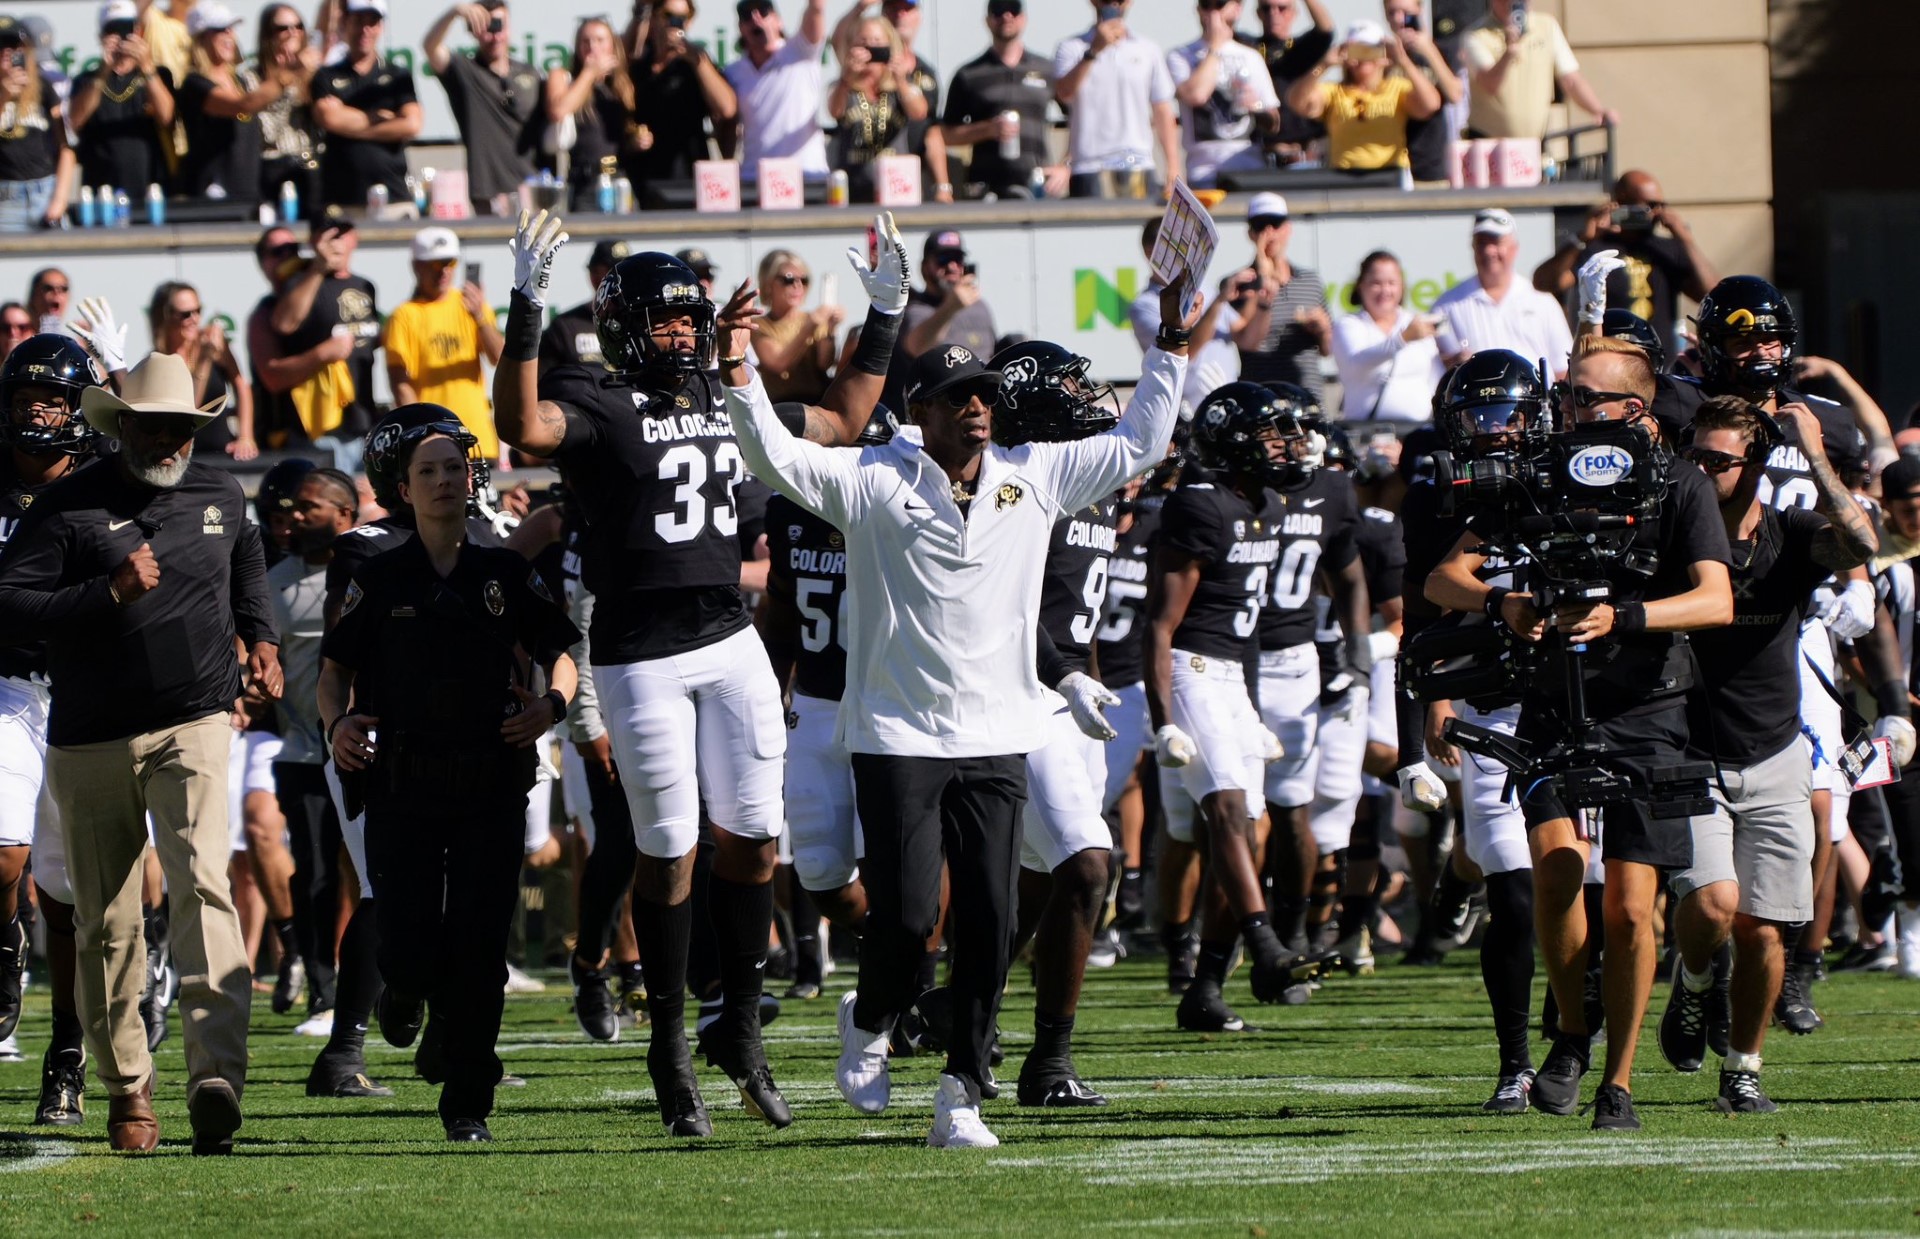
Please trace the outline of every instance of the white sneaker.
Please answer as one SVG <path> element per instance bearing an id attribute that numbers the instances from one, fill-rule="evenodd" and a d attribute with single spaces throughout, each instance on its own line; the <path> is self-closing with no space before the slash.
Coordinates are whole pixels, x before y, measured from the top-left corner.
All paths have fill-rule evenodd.
<path id="1" fill-rule="evenodd" d="M 507 978 L 504 989 L 507 994 L 520 994 L 544 992 L 547 987 L 545 982 L 530 976 L 525 972 L 508 962 L 507 969 Z"/>
<path id="2" fill-rule="evenodd" d="M 836 1070 L 836 1082 L 842 1095 L 857 1111 L 877 1115 L 886 1109 L 890 1099 L 890 1077 L 888 1063 L 888 1035 L 859 1029 L 853 1022 L 857 992 L 850 991 L 842 997 L 837 1014 L 841 1051 Z"/>
<path id="3" fill-rule="evenodd" d="M 26 1057 L 18 1047 L 16 1035 L 12 1034 L 0 1040 L 0 1062 L 20 1062 L 25 1061 Z"/>
<path id="4" fill-rule="evenodd" d="M 929 1148 L 996 1148 L 1001 1142 L 985 1125 L 981 1118 L 979 1105 L 969 1099 L 965 1083 L 957 1077 L 942 1073 L 936 1094 L 934 1123 L 928 1139 Z"/>
<path id="5" fill-rule="evenodd" d="M 1906 979 L 1920 980 L 1920 908 L 1901 904 L 1897 909 L 1899 932 L 1897 974 Z"/>
<path id="6" fill-rule="evenodd" d="M 294 1028 L 295 1035 L 320 1038 L 330 1038 L 334 1022 L 334 1010 L 328 1010 L 312 1015 Z"/>

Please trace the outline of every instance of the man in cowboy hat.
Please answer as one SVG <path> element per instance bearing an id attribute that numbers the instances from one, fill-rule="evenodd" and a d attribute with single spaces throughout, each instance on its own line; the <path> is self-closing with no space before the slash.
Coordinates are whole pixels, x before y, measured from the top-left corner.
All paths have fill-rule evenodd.
<path id="1" fill-rule="evenodd" d="M 282 681 L 260 535 L 247 519 L 242 489 L 228 475 L 192 461 L 193 434 L 224 407 L 225 397 L 197 408 L 190 370 L 177 356 L 155 353 L 128 373 L 122 395 L 90 387 L 81 408 L 93 427 L 121 444 L 118 456 L 48 492 L 30 509 L 0 559 L 0 632 L 45 639 L 52 679 L 47 777 L 65 837 L 76 914 L 77 1004 L 89 1050 L 110 1098 L 109 1135 L 115 1150 L 151 1151 L 160 1137 L 152 1106 L 152 1064 L 139 1011 L 146 959 L 139 893 L 148 814 L 168 887 L 174 956 L 179 965 L 194 1154 L 227 1153 L 241 1120 L 251 975 L 228 883 L 227 773 L 231 706 L 237 697 L 278 698 Z"/>

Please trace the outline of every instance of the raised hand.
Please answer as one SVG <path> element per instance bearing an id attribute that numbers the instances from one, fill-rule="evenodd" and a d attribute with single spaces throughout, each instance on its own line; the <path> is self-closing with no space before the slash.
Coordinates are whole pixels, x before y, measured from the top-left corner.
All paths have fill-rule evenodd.
<path id="1" fill-rule="evenodd" d="M 513 289 L 522 295 L 535 307 L 544 307 L 551 276 L 551 268 L 558 251 L 568 240 L 561 217 L 544 210 L 532 217 L 525 210 L 521 213 L 515 236 L 508 242 L 515 269 Z"/>

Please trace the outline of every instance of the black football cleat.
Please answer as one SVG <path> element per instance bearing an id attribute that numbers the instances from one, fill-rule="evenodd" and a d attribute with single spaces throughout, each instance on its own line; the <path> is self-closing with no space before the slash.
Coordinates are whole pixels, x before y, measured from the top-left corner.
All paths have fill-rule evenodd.
<path id="1" fill-rule="evenodd" d="M 712 1125 L 699 1090 L 684 1036 L 673 1036 L 670 1030 L 659 1029 L 648 1051 L 648 1067 L 662 1121 L 669 1135 L 682 1138 L 704 1138 L 712 1135 Z"/>
<path id="2" fill-rule="evenodd" d="M 1227 1005 L 1217 983 L 1196 979 L 1183 996 L 1176 1013 L 1177 1024 L 1183 1030 L 1202 1033 L 1239 1032 L 1247 1029 L 1245 1021 Z"/>
<path id="3" fill-rule="evenodd" d="M 366 1074 L 366 1065 L 360 1057 L 332 1056 L 323 1053 L 315 1059 L 304 1088 L 308 1097 L 359 1098 L 382 1098 L 395 1096 L 394 1091 L 371 1080 Z"/>
<path id="4" fill-rule="evenodd" d="M 723 1028 L 724 1021 L 718 1021 L 699 1031 L 699 1046 L 708 1064 L 721 1070 L 738 1089 L 744 1108 L 776 1129 L 784 1129 L 792 1124 L 792 1111 L 772 1078 L 757 1028 L 745 1036 Z"/>
<path id="5" fill-rule="evenodd" d="M 1106 1107 L 1109 1103 L 1108 1099 L 1087 1086 L 1078 1076 L 1071 1062 L 1032 1065 L 1023 1069 L 1017 1084 L 1017 1099 L 1020 1106 L 1049 1108 Z"/>
<path id="6" fill-rule="evenodd" d="M 404 1049 L 413 1045 L 420 1032 L 425 1016 L 424 1003 L 420 1000 L 402 1000 L 390 989 L 383 989 L 375 1005 L 376 1022 L 382 1037 L 391 1047 Z"/>
<path id="7" fill-rule="evenodd" d="M 29 950 L 29 938 L 25 923 L 17 916 L 4 926 L 0 926 L 0 1042 L 13 1035 L 19 1023 L 23 1007 L 24 982 Z"/>
<path id="8" fill-rule="evenodd" d="M 79 1126 L 83 1121 L 83 1107 L 85 1054 L 79 1049 L 56 1051 L 50 1046 L 43 1059 L 43 1079 L 34 1122 L 35 1126 Z"/>
<path id="9" fill-rule="evenodd" d="M 611 1043 L 618 1041 L 619 1023 L 615 1010 L 615 1001 L 603 970 L 586 967 L 575 957 L 570 957 L 568 964 L 569 977 L 573 990 L 573 1010 L 581 1030 L 593 1041 Z"/>

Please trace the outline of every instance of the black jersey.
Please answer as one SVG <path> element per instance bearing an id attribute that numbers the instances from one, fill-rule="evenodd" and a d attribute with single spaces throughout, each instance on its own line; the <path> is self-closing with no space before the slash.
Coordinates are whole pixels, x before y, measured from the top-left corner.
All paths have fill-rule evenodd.
<path id="1" fill-rule="evenodd" d="M 1815 507 L 1819 499 L 1819 488 L 1804 453 L 1794 444 L 1775 446 L 1769 454 L 1759 496 L 1762 503 L 1780 510 Z M 1824 450 L 1829 462 L 1857 459 L 1865 454 L 1862 437 L 1850 413 L 1837 403 L 1784 388 L 1778 397 L 1782 404 L 1798 402 L 1806 404 L 1820 424 Z"/>
<path id="2" fill-rule="evenodd" d="M 1117 539 L 1118 496 L 1109 496 L 1079 510 L 1062 516 L 1053 526 L 1045 566 L 1039 614 L 1040 627 L 1047 633 L 1069 670 L 1088 671 L 1109 584 L 1110 561 Z"/>
<path id="3" fill-rule="evenodd" d="M 21 521 L 38 497 L 88 464 L 89 460 L 78 460 L 55 481 L 36 487 L 26 486 L 16 472 L 12 452 L 0 452 L 0 551 L 12 539 Z M 44 644 L 38 641 L 24 640 L 0 647 L 0 676 L 23 679 L 45 674 L 48 667 Z"/>
<path id="4" fill-rule="evenodd" d="M 1274 531 L 1279 537 L 1280 553 L 1271 574 L 1270 590 L 1258 621 L 1261 650 L 1283 649 L 1313 641 L 1316 620 L 1313 590 L 1320 571 L 1338 572 L 1354 560 L 1357 553 L 1355 542 L 1359 520 L 1358 505 L 1351 478 L 1341 470 L 1318 469 L 1305 485 L 1277 494 L 1281 516 Z"/>
<path id="5" fill-rule="evenodd" d="M 326 597 L 332 602 L 343 597 L 358 567 L 371 558 L 411 542 L 417 534 L 412 511 L 401 509 L 379 520 L 355 527 L 334 540 L 326 577 Z M 488 521 L 470 516 L 466 522 L 468 544 L 479 547 L 496 547 L 503 544 Z"/>
<path id="6" fill-rule="evenodd" d="M 1116 545 L 1108 566 L 1108 582 L 1101 626 L 1096 635 L 1096 655 L 1102 683 L 1115 687 L 1141 683 L 1144 678 L 1144 612 L 1151 556 L 1161 523 L 1161 503 L 1137 505 L 1131 526 L 1117 535 Z"/>
<path id="7" fill-rule="evenodd" d="M 746 474 L 716 376 L 702 373 L 677 394 L 641 389 L 604 370 L 564 365 L 548 372 L 539 382 L 540 399 L 558 404 L 566 415 L 566 435 L 554 458 L 564 466 L 589 530 L 583 545 L 583 581 L 597 599 L 589 637 L 595 663 L 618 664 L 662 657 L 712 644 L 747 627 L 750 621 L 739 590 L 741 552 L 735 490 Z"/>
<path id="8" fill-rule="evenodd" d="M 1397 515 L 1384 509 L 1369 507 L 1362 509 L 1355 530 L 1355 548 L 1366 578 L 1369 600 L 1376 609 L 1384 600 L 1401 597 L 1407 555 Z M 1343 693 L 1352 682 L 1342 623 L 1332 612 L 1331 598 L 1323 594 L 1317 598 L 1315 639 L 1320 661 L 1323 693 Z"/>
<path id="9" fill-rule="evenodd" d="M 1256 502 L 1246 499 L 1225 484 L 1202 474 L 1183 482 L 1166 503 L 1161 518 L 1160 545 L 1171 552 L 1192 556 L 1203 564 L 1196 590 L 1172 640 L 1176 649 L 1242 662 L 1254 640 L 1263 604 L 1270 591 L 1273 570 L 1281 556 L 1280 524 L 1284 509 L 1276 493 L 1262 489 Z"/>
<path id="10" fill-rule="evenodd" d="M 766 531 L 770 554 L 768 591 L 789 599 L 802 620 L 794 652 L 794 689 L 803 696 L 838 701 L 844 693 L 846 666 L 844 635 L 846 568 L 845 536 L 839 529 L 776 492 L 767 502 Z"/>

